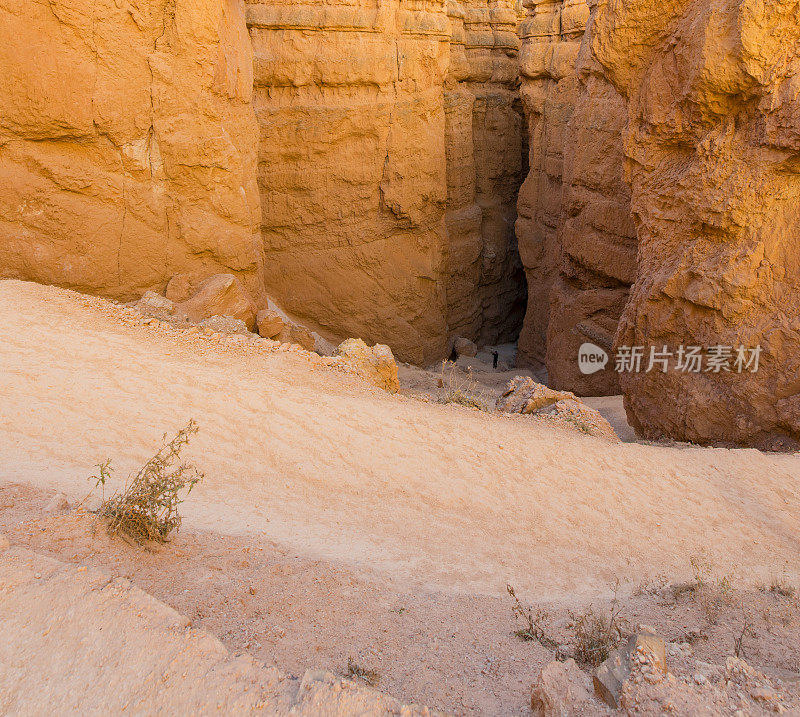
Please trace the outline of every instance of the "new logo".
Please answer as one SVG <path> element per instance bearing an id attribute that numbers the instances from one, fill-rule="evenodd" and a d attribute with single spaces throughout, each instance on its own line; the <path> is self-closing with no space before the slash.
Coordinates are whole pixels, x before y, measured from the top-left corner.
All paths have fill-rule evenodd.
<path id="1" fill-rule="evenodd" d="M 585 343 L 580 346 L 578 354 L 578 364 L 580 372 L 586 375 L 591 375 L 605 368 L 608 362 L 609 357 L 606 351 L 592 343 Z"/>

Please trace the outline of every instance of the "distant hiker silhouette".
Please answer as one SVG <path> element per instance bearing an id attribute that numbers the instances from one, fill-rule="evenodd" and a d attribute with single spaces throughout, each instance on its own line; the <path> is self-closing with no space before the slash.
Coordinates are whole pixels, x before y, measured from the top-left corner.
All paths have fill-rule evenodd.
<path id="1" fill-rule="evenodd" d="M 497 369 L 498 365 L 498 361 L 499 355 L 498 351 L 494 351 L 492 352 L 493 360 L 493 369 Z"/>

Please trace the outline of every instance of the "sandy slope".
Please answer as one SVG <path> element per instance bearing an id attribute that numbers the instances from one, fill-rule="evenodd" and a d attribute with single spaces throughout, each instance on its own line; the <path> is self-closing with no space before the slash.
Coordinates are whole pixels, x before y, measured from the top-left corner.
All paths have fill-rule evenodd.
<path id="1" fill-rule="evenodd" d="M 754 450 L 682 449 L 633 444 L 611 445 L 575 432 L 542 425 L 527 417 L 501 417 L 384 394 L 323 366 L 306 355 L 271 351 L 263 342 L 243 345 L 179 333 L 168 327 L 136 325 L 119 319 L 123 312 L 100 301 L 46 287 L 5 280 L 0 287 L 0 478 L 84 494 L 93 464 L 111 456 L 121 477 L 149 456 L 165 431 L 172 432 L 193 416 L 202 428 L 191 451 L 207 478 L 185 504 L 186 525 L 234 535 L 257 531 L 310 557 L 323 557 L 413 584 L 418 582 L 442 589 L 499 594 L 507 581 L 540 599 L 569 600 L 605 591 L 616 577 L 687 574 L 688 557 L 705 548 L 720 571 L 732 571 L 743 579 L 766 579 L 782 568 L 795 583 L 800 575 L 800 456 L 764 455 Z"/>
<path id="2" fill-rule="evenodd" d="M 139 714 L 243 715 L 248 714 L 293 715 L 430 715 L 427 709 L 401 705 L 379 693 L 320 671 L 307 671 L 302 680 L 292 679 L 246 655 L 232 656 L 216 638 L 191 626 L 189 620 L 123 579 L 115 579 L 99 571 L 63 563 L 20 548 L 0 547 L 0 620 L 4 639 L 0 643 L 0 714 L 9 715 L 78 714 L 82 715 Z"/>

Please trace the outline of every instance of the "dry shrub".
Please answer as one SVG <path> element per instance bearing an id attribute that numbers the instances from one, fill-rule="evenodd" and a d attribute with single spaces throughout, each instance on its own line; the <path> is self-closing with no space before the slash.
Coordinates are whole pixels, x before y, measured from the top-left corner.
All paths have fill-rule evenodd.
<path id="1" fill-rule="evenodd" d="M 757 638 L 758 634 L 754 629 L 752 616 L 742 603 L 742 610 L 743 620 L 741 629 L 734 637 L 734 653 L 735 657 L 745 659 L 747 658 L 745 647 L 745 639 L 749 637 Z"/>
<path id="2" fill-rule="evenodd" d="M 713 579 L 713 561 L 702 551 L 701 554 L 690 558 L 690 563 L 694 578 L 694 586 L 691 590 L 696 596 L 706 621 L 710 625 L 715 625 L 724 609 L 730 604 L 732 593 L 732 580 L 730 576 L 724 576 L 718 579 Z"/>
<path id="3" fill-rule="evenodd" d="M 621 641 L 628 630 L 627 622 L 621 617 L 622 609 L 617 598 L 618 583 L 614 591 L 614 596 L 607 616 L 599 613 L 590 607 L 582 613 L 578 614 L 570 612 L 570 617 L 574 634 L 574 659 L 583 665 L 598 666 L 604 662 Z"/>
<path id="4" fill-rule="evenodd" d="M 192 420 L 169 441 L 129 480 L 121 491 L 102 501 L 97 515 L 105 521 L 108 535 L 120 535 L 131 539 L 140 545 L 152 541 L 164 544 L 172 531 L 178 529 L 182 520 L 178 510 L 181 500 L 178 494 L 185 489 L 187 494 L 204 477 L 193 464 L 179 463 L 180 453 L 198 429 L 197 424 Z M 99 476 L 93 476 L 97 484 L 103 486 L 112 473 L 110 460 L 99 466 Z"/>
<path id="5" fill-rule="evenodd" d="M 352 658 L 348 658 L 347 678 L 357 678 L 362 680 L 367 684 L 371 686 L 376 686 L 380 680 L 380 676 L 378 672 L 374 670 L 365 668 L 356 663 Z"/>
<path id="6" fill-rule="evenodd" d="M 796 592 L 796 588 L 789 582 L 787 574 L 787 567 L 785 564 L 780 576 L 773 576 L 769 586 L 763 585 L 759 588 L 762 592 L 768 592 L 781 597 L 791 598 L 795 596 Z"/>
<path id="7" fill-rule="evenodd" d="M 507 591 L 513 600 L 512 613 L 516 620 L 522 621 L 523 627 L 515 631 L 515 636 L 524 641 L 534 641 L 538 642 L 547 649 L 558 650 L 558 643 L 546 634 L 546 624 L 551 620 L 548 612 L 542 608 L 525 608 L 517 597 L 514 588 L 510 585 L 506 585 Z"/>
<path id="8" fill-rule="evenodd" d="M 461 374 L 453 362 L 443 361 L 441 368 L 441 376 L 439 380 L 439 394 L 436 402 L 445 404 L 453 403 L 483 411 L 489 410 L 485 401 L 478 388 L 478 382 L 473 378 L 471 368 L 467 369 L 466 374 Z"/>

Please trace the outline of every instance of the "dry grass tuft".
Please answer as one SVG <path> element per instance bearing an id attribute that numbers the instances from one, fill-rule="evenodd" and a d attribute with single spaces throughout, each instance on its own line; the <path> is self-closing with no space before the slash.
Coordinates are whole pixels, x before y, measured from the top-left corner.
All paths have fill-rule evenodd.
<path id="1" fill-rule="evenodd" d="M 182 520 L 178 510 L 181 500 L 178 495 L 185 489 L 187 494 L 204 476 L 191 464 L 179 463 L 180 453 L 198 428 L 196 423 L 192 420 L 169 441 L 130 479 L 122 490 L 108 499 L 103 500 L 98 511 L 98 516 L 105 521 L 107 532 L 111 535 L 118 535 L 129 538 L 140 545 L 150 542 L 165 543 L 172 531 L 178 529 Z M 109 460 L 99 466 L 99 475 L 93 477 L 97 485 L 105 486 L 105 482 L 111 475 L 111 464 Z"/>
<path id="2" fill-rule="evenodd" d="M 711 625 L 716 625 L 722 612 L 730 603 L 732 595 L 732 578 L 726 575 L 718 579 L 713 579 L 714 562 L 704 553 L 690 558 L 690 563 L 694 578 L 694 587 L 691 591 L 697 595 L 700 607 L 707 623 Z"/>
<path id="3" fill-rule="evenodd" d="M 453 403 L 486 412 L 490 411 L 478 387 L 478 383 L 472 376 L 472 369 L 467 369 L 466 374 L 461 374 L 460 370 L 452 362 L 442 361 L 441 376 L 439 380 L 439 394 L 437 398 L 437 403 L 448 404 Z"/>
<path id="4" fill-rule="evenodd" d="M 796 595 L 796 589 L 789 581 L 786 572 L 786 567 L 785 565 L 781 576 L 773 576 L 769 585 L 763 585 L 759 587 L 760 592 L 770 593 L 782 597 L 791 598 Z"/>
<path id="5" fill-rule="evenodd" d="M 607 616 L 596 611 L 590 607 L 582 613 L 578 614 L 570 612 L 571 624 L 574 635 L 574 660 L 584 665 L 596 667 L 603 663 L 616 648 L 625 636 L 628 630 L 627 621 L 621 616 L 622 608 L 617 597 L 618 583 L 614 591 L 614 596 Z"/>

